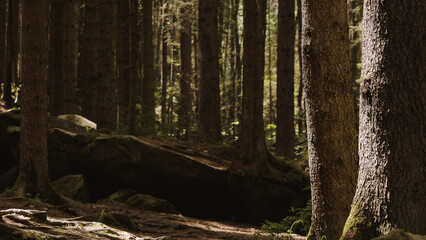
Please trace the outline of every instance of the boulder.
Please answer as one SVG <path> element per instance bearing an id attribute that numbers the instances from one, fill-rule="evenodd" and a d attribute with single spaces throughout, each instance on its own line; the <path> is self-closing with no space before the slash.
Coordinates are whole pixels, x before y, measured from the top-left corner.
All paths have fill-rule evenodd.
<path id="1" fill-rule="evenodd" d="M 426 235 L 417 235 L 405 232 L 404 230 L 399 229 L 395 229 L 391 231 L 384 236 L 375 238 L 372 240 L 426 240 Z"/>
<path id="2" fill-rule="evenodd" d="M 68 175 L 61 178 L 51 183 L 51 187 L 59 194 L 64 196 L 70 198 L 84 202 L 86 202 L 90 200 L 90 195 L 83 175 L 79 174 L 75 175 Z"/>
<path id="3" fill-rule="evenodd" d="M 52 180 L 68 175 L 80 174 L 84 175 L 90 192 L 93 199 L 103 199 L 122 189 L 131 188 L 140 193 L 151 195 L 161 199 L 166 199 L 172 203 L 176 210 L 190 216 L 223 219 L 232 219 L 245 222 L 260 223 L 266 220 L 279 221 L 288 214 L 291 207 L 304 207 L 311 193 L 305 190 L 309 184 L 309 178 L 300 170 L 290 165 L 281 174 L 287 178 L 278 179 L 261 177 L 249 174 L 243 170 L 231 170 L 231 164 L 218 163 L 205 156 L 196 156 L 184 151 L 176 151 L 164 145 L 130 136 L 104 134 L 94 131 L 81 133 L 59 128 L 50 128 L 48 138 L 49 144 L 49 173 Z M 1 134 L 5 135 L 9 140 L 19 136 L 15 130 L 11 133 L 2 128 Z M 19 141 L 8 142 L 8 151 L 16 148 Z M 138 197 L 134 199 L 135 203 L 150 202 Z M 3 121 L 0 124 L 7 125 Z"/>
<path id="4" fill-rule="evenodd" d="M 83 127 L 87 129 L 95 129 L 97 128 L 97 124 L 79 115 L 75 114 L 64 114 L 66 115 L 61 115 L 56 118 L 66 120 L 78 126 Z"/>

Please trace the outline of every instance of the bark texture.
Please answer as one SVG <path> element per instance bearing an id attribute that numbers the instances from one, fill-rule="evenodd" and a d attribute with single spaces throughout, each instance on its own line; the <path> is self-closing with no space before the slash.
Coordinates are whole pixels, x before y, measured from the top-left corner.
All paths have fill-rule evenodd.
<path id="1" fill-rule="evenodd" d="M 426 176 L 425 172 L 426 158 L 426 88 L 425 71 L 426 67 L 425 52 L 425 28 L 421 23 L 425 23 L 425 16 L 426 2 L 418 0 L 406 1 L 387 1 L 369 0 L 364 2 L 363 47 L 363 62 L 360 107 L 360 127 L 359 140 L 360 168 L 357 189 L 353 202 L 351 214 L 347 221 L 342 239 L 369 239 L 376 236 L 383 235 L 392 229 L 399 228 L 413 233 L 426 234 L 425 216 Z"/>
<path id="2" fill-rule="evenodd" d="M 129 134 L 135 134 L 136 122 L 136 90 L 138 78 L 138 55 L 137 57 L 139 40 L 138 25 L 138 0 L 130 0 L 129 4 L 130 4 L 129 8 L 130 14 L 129 22 L 130 44 L 129 46 L 130 48 L 129 62 L 130 66 L 129 79 L 130 77 L 129 88 Z"/>
<path id="3" fill-rule="evenodd" d="M 80 50 L 78 74 L 81 83 L 82 97 L 82 101 L 81 105 L 82 109 L 82 115 L 87 118 L 93 121 L 95 120 L 95 110 L 97 102 L 96 96 L 97 94 L 96 87 L 96 83 L 98 79 L 98 66 L 97 62 L 98 56 L 98 46 L 97 42 L 99 37 L 98 20 L 98 12 L 97 8 L 98 4 L 98 0 L 85 0 L 83 27 L 83 33 L 80 42 Z"/>
<path id="4" fill-rule="evenodd" d="M 320 239 L 325 236 L 329 239 L 338 239 L 342 232 L 343 226 L 350 210 L 350 205 L 355 192 L 358 162 L 356 144 L 355 114 L 353 107 L 353 99 L 349 52 L 348 26 L 346 11 L 346 1 L 312 0 L 302 0 L 302 11 L 303 23 L 302 36 L 303 78 L 305 89 L 310 174 L 312 199 L 312 224 L 309 239 Z"/>
<path id="5" fill-rule="evenodd" d="M 76 105 L 76 93 L 77 71 L 78 42 L 78 33 L 77 28 L 78 13 L 75 0 L 64 0 L 63 31 L 64 36 L 63 45 L 63 70 L 64 92 L 64 113 L 69 114 L 73 114 L 77 112 Z"/>
<path id="6" fill-rule="evenodd" d="M 219 0 L 213 0 L 209 1 L 199 1 L 199 23 L 198 23 L 200 54 L 199 96 L 199 136 L 202 141 L 211 142 L 217 142 L 221 140 L 220 98 L 219 75 L 219 49 L 211 46 L 218 46 L 219 37 L 218 36 L 218 10 Z"/>
<path id="7" fill-rule="evenodd" d="M 115 34 L 114 21 L 115 7 L 114 0 L 101 0 L 99 3 L 99 37 L 98 44 L 99 48 L 98 63 L 98 75 L 97 88 L 98 96 L 96 116 L 95 121 L 98 125 L 98 128 L 105 128 L 111 130 L 116 130 L 117 118 L 116 92 L 115 65 L 115 57 L 113 45 Z"/>
<path id="8" fill-rule="evenodd" d="M 1 1 L 0 4 L 0 84 L 6 83 L 5 82 L 6 76 L 5 72 L 6 68 L 6 29 L 7 5 L 7 1 Z"/>
<path id="9" fill-rule="evenodd" d="M 22 111 L 20 146 L 19 176 L 15 185 L 18 193 L 47 193 L 49 181 L 48 173 L 47 138 L 47 68 L 48 46 L 48 0 L 41 0 L 37 1 L 29 0 L 22 0 L 22 11 L 23 65 Z"/>
<path id="10" fill-rule="evenodd" d="M 143 134 L 155 134 L 155 101 L 154 94 L 156 87 L 154 79 L 154 67 L 153 60 L 154 62 L 153 45 L 152 16 L 152 0 L 143 0 L 143 67 L 143 73 L 142 96 L 142 120 Z"/>
<path id="11" fill-rule="evenodd" d="M 277 66 L 277 118 L 276 141 L 276 155 L 288 158 L 293 157 L 294 153 L 295 136 L 294 119 L 294 69 L 295 19 L 295 0 L 279 0 L 278 27 L 278 43 Z"/>
<path id="12" fill-rule="evenodd" d="M 263 170 L 267 166 L 268 156 L 266 145 L 263 116 L 264 76 L 265 54 L 266 6 L 267 0 L 261 0 L 255 1 L 251 0 L 243 0 L 244 16 L 244 31 L 243 54 L 243 66 L 244 64 L 243 77 L 244 81 L 243 88 L 243 106 L 242 127 L 240 136 L 241 156 L 246 167 L 253 167 L 259 170 Z"/>

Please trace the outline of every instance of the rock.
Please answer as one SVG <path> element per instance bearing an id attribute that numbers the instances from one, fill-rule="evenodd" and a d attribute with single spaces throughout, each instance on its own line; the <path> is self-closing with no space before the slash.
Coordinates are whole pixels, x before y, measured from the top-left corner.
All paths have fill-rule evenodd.
<path id="1" fill-rule="evenodd" d="M 108 197 L 105 201 L 109 203 L 122 203 L 128 207 L 146 211 L 151 211 L 160 212 L 171 213 L 175 212 L 174 206 L 168 201 L 163 199 L 159 199 L 149 195 L 143 194 L 139 194 L 136 190 L 124 189 L 126 190 L 121 190 L 115 193 Z"/>
<path id="2" fill-rule="evenodd" d="M 66 115 L 61 115 L 57 117 L 57 118 L 66 120 L 73 123 L 74 124 L 87 129 L 95 129 L 97 128 L 97 124 L 79 115 L 75 114 L 64 114 Z"/>
<path id="3" fill-rule="evenodd" d="M 51 187 L 59 194 L 64 196 L 70 198 L 84 202 L 86 202 L 90 200 L 90 195 L 86 184 L 83 175 L 79 174 L 77 175 L 68 175 L 61 178 L 51 183 Z"/>

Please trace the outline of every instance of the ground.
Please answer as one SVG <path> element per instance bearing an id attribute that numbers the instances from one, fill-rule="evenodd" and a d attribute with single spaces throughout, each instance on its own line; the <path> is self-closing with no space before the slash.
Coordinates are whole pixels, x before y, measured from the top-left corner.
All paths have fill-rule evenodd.
<path id="1" fill-rule="evenodd" d="M 0 201 L 0 239 L 128 239 L 272 239 L 268 235 L 260 233 L 255 226 L 230 222 L 225 222 L 192 218 L 177 214 L 161 213 L 131 209 L 115 204 L 82 203 L 64 198 L 64 203 L 59 205 L 53 205 L 45 203 L 36 198 L 8 198 L 2 197 Z M 288 239 L 288 235 L 280 238 L 276 235 L 275 239 Z M 305 239 L 299 236 L 292 235 L 293 239 Z M 47 219 L 43 213 L 47 212 Z"/>

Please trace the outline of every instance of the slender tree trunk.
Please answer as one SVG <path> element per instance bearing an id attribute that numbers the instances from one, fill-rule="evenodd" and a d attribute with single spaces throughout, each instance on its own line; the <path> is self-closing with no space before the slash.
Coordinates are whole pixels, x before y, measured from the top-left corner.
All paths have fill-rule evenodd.
<path id="1" fill-rule="evenodd" d="M 325 236 L 329 239 L 338 239 L 341 234 L 345 220 L 349 213 L 350 205 L 355 189 L 357 173 L 357 160 L 355 117 L 353 106 L 352 84 L 350 69 L 348 27 L 346 12 L 346 1 L 310 0 L 302 0 L 302 8 L 303 24 L 302 35 L 303 79 L 305 87 L 305 96 L 308 131 L 308 141 L 312 202 L 312 224 L 309 239 L 320 239 Z"/>
<path id="2" fill-rule="evenodd" d="M 7 63 L 6 56 L 6 36 L 7 30 L 6 32 L 7 11 L 7 1 L 0 1 L 0 85 L 6 83 L 6 61 Z M 4 93 L 3 92 L 0 87 L 0 95 Z"/>
<path id="3" fill-rule="evenodd" d="M 102 0 L 99 4 L 99 42 L 98 75 L 99 77 L 97 83 L 98 99 L 96 119 L 95 121 L 98 123 L 98 128 L 105 128 L 111 130 L 116 130 L 117 116 L 115 70 L 115 58 L 113 44 L 115 35 L 114 20 L 114 6 L 115 8 L 114 0 Z"/>
<path id="4" fill-rule="evenodd" d="M 269 124 L 275 124 L 275 114 L 273 97 L 272 82 L 272 51 L 271 24 L 272 26 L 271 19 L 272 21 L 271 12 L 271 8 L 270 6 L 272 2 L 268 2 L 267 5 L 267 17 L 268 19 L 266 25 L 267 23 L 267 38 L 268 43 L 267 47 L 268 55 L 268 64 L 267 71 L 268 81 L 269 87 L 268 85 L 269 101 L 268 105 L 269 117 Z M 272 137 L 272 132 L 271 134 L 271 139 Z M 280 66 L 276 67 L 279 68 Z"/>
<path id="5" fill-rule="evenodd" d="M 137 48 L 139 40 L 138 29 L 138 20 L 137 16 L 138 16 L 138 0 L 130 0 L 129 5 L 130 3 L 130 16 L 129 20 L 130 22 L 129 26 L 130 38 L 130 56 L 129 54 L 130 71 L 129 76 L 130 74 L 129 99 L 129 134 L 134 135 L 136 126 L 136 89 L 138 77 L 137 65 Z"/>
<path id="6" fill-rule="evenodd" d="M 192 47 L 191 42 L 192 30 L 191 23 L 185 18 L 182 23 L 182 29 L 180 32 L 181 63 L 181 73 L 179 85 L 180 87 L 179 113 L 178 118 L 180 132 L 179 135 L 184 135 L 184 139 L 189 139 L 189 135 L 191 124 L 192 102 L 191 90 L 192 68 L 191 58 L 192 54 Z M 191 11 L 187 10 L 184 10 L 185 14 L 183 15 L 186 16 Z M 189 6 L 184 7 L 189 9 Z"/>
<path id="7" fill-rule="evenodd" d="M 244 70 L 243 73 L 244 82 L 243 87 L 243 106 L 242 127 L 240 136 L 241 158 L 245 166 L 249 168 L 253 168 L 260 172 L 267 170 L 268 165 L 268 154 L 266 146 L 263 116 L 264 77 L 265 51 L 266 7 L 267 0 L 260 0 L 256 1 L 248 0 L 244 0 L 244 32 L 243 55 Z"/>
<path id="8" fill-rule="evenodd" d="M 238 36 L 238 27 L 237 23 L 238 19 L 238 9 L 236 9 L 236 5 L 234 0 L 231 0 L 230 9 L 231 15 L 230 24 L 230 48 L 231 54 L 230 58 L 231 78 L 231 87 L 229 96 L 230 102 L 229 116 L 228 121 L 231 128 L 231 132 L 233 140 L 236 135 L 235 121 L 236 103 L 237 102 L 236 95 L 237 76 L 236 55 L 236 39 Z M 234 34 L 236 30 L 237 34 Z"/>
<path id="9" fill-rule="evenodd" d="M 202 141 L 213 142 L 217 142 L 221 140 L 220 97 L 219 74 L 219 49 L 211 46 L 218 46 L 219 37 L 218 36 L 218 10 L 219 0 L 213 0 L 209 1 L 199 1 L 199 21 L 198 25 L 200 53 L 200 66 L 199 99 L 199 118 L 200 122 L 199 131 L 199 137 Z"/>
<path id="10" fill-rule="evenodd" d="M 50 97 L 49 110 L 50 113 L 55 116 L 60 115 L 64 113 L 64 84 L 63 73 L 64 47 L 63 43 L 64 37 L 64 30 L 63 26 L 64 14 L 64 0 L 52 0 L 51 5 L 51 21 L 50 34 L 51 38 L 50 42 L 51 60 L 51 68 L 49 68 L 51 79 L 50 77 L 48 92 Z"/>
<path id="11" fill-rule="evenodd" d="M 235 12 L 236 10 L 235 17 L 236 20 L 235 23 L 236 24 L 234 33 L 236 49 L 236 83 L 237 87 L 236 92 L 236 110 L 238 122 L 239 122 L 238 126 L 236 130 L 236 134 L 239 135 L 240 133 L 241 126 L 242 122 L 242 70 L 241 49 L 240 38 L 239 31 L 238 14 L 240 6 L 240 0 L 235 0 Z"/>
<path id="12" fill-rule="evenodd" d="M 4 94 L 3 99 L 5 102 L 7 108 L 11 108 L 13 103 L 12 94 L 12 85 L 14 81 L 15 75 L 15 69 L 16 59 L 14 58 L 15 54 L 15 50 L 17 49 L 16 45 L 18 41 L 15 39 L 16 35 L 14 32 L 17 28 L 14 26 L 18 24 L 18 17 L 14 15 L 17 13 L 14 9 L 16 2 L 9 0 L 8 5 L 7 17 L 7 21 L 6 50 L 6 66 L 7 64 L 6 71 L 6 81 L 4 85 Z"/>
<path id="13" fill-rule="evenodd" d="M 142 116 L 143 134 L 155 134 L 155 104 L 154 93 L 156 88 L 154 79 L 153 50 L 153 43 L 152 20 L 152 0 L 143 0 L 143 42 L 144 48 L 143 57 L 144 61 L 143 68 L 143 74 L 142 97 Z"/>
<path id="14" fill-rule="evenodd" d="M 78 16 L 76 6 L 76 0 L 65 0 L 64 3 L 64 14 L 63 16 L 64 26 L 63 67 L 64 95 L 64 113 L 71 114 L 76 113 L 76 93 L 77 71 L 78 40 L 77 23 Z"/>
<path id="15" fill-rule="evenodd" d="M 22 0 L 23 46 L 23 78 L 21 124 L 20 149 L 19 175 L 15 187 L 19 194 L 30 193 L 40 193 L 47 194 L 49 186 L 48 166 L 47 149 L 47 75 L 48 33 L 47 29 L 48 23 L 48 4 L 47 0 L 41 0 L 37 1 L 29 0 Z"/>
<path id="16" fill-rule="evenodd" d="M 299 86 L 297 99 L 298 117 L 297 123 L 298 129 L 298 135 L 299 137 L 303 135 L 304 131 L 304 118 L 305 120 L 304 113 L 304 109 L 302 104 L 303 102 L 303 88 L 304 88 L 302 76 L 302 46 L 301 48 L 302 40 L 302 9 L 301 0 L 297 0 L 297 13 L 298 35 L 298 41 L 297 45 L 298 51 L 298 55 L 299 61 L 298 59 L 299 75 Z"/>
<path id="17" fill-rule="evenodd" d="M 418 23 L 425 23 L 425 16 L 426 2 L 418 0 L 406 1 L 385 1 L 369 0 L 364 2 L 363 46 L 361 86 L 359 142 L 360 168 L 357 189 L 352 204 L 352 209 L 348 219 L 341 239 L 368 239 L 385 234 L 391 230 L 398 228 L 414 233 L 425 235 L 426 231 L 425 219 L 426 210 L 424 206 L 426 193 L 426 177 L 425 173 L 426 149 L 425 133 L 426 125 L 426 50 L 424 42 L 425 30 L 424 25 Z"/>
<path id="18" fill-rule="evenodd" d="M 161 79 L 162 84 L 161 105 L 161 124 L 163 133 L 165 133 L 167 122 L 167 87 L 169 74 L 168 73 L 169 66 L 168 65 L 168 61 L 167 57 L 168 57 L 167 31 L 166 27 L 162 27 L 162 62 L 161 67 L 162 65 L 161 75 L 162 81 Z M 164 0 L 162 0 L 162 4 L 164 8 L 163 10 L 162 19 L 163 24 L 164 26 L 167 20 L 167 19 L 165 15 L 167 14 L 167 9 L 165 5 L 164 4 Z"/>
<path id="19" fill-rule="evenodd" d="M 129 10 L 129 0 L 121 0 L 117 2 L 118 14 L 117 18 L 118 24 L 117 28 L 118 32 L 117 37 L 117 53 L 118 87 L 118 94 L 119 124 L 119 128 L 126 129 L 129 123 L 129 106 L 130 82 L 130 47 L 129 45 L 130 41 L 130 37 L 129 26 L 131 20 Z"/>
<path id="20" fill-rule="evenodd" d="M 294 153 L 295 136 L 294 121 L 294 62 L 295 26 L 295 22 L 294 18 L 295 4 L 294 0 L 279 0 L 278 27 L 278 42 L 277 65 L 277 118 L 276 141 L 276 155 L 288 158 L 293 157 Z"/>
<path id="21" fill-rule="evenodd" d="M 78 75 L 81 80 L 82 96 L 82 102 L 81 104 L 83 116 L 91 120 L 95 120 L 95 111 L 97 104 L 97 97 L 96 84 L 99 78 L 98 73 L 98 41 L 99 36 L 98 19 L 99 18 L 97 9 L 98 5 L 98 0 L 85 0 L 84 26 L 82 40 L 81 38 Z"/>

